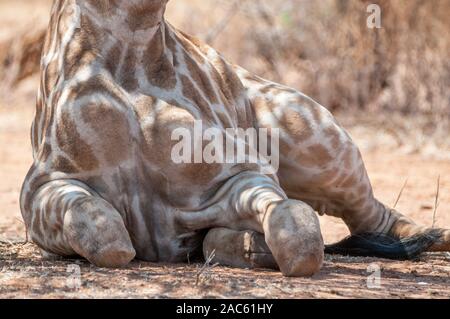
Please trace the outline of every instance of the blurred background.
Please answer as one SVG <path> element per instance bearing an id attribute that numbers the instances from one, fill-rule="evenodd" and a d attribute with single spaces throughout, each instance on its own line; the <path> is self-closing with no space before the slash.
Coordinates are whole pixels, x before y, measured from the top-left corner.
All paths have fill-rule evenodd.
<path id="1" fill-rule="evenodd" d="M 378 196 L 389 203 L 393 202 L 408 175 L 409 183 L 398 205 L 404 210 L 423 217 L 428 222 L 435 205 L 436 181 L 440 174 L 441 206 L 450 203 L 450 89 L 450 0 L 232 0 L 170 0 L 166 17 L 174 26 L 205 41 L 220 51 L 231 62 L 240 65 L 261 76 L 293 87 L 312 97 L 333 112 L 350 133 L 361 148 Z M 19 218 L 17 201 L 21 183 L 31 162 L 31 150 L 28 134 L 33 116 L 35 93 L 38 86 L 39 58 L 52 0 L 0 0 L 0 144 L 2 148 L 0 152 L 0 208 L 8 213 L 3 231 L 13 234 L 22 229 Z M 381 29 L 367 28 L 367 6 L 372 3 L 378 4 L 382 10 Z M 447 215 L 439 218 L 449 227 L 450 219 Z M 0 233 L 2 222 L 0 209 Z"/>

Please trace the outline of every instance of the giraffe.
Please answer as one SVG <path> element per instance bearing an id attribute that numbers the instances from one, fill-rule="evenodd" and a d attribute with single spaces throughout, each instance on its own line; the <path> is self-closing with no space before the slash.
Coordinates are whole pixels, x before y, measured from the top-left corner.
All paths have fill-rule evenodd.
<path id="1" fill-rule="evenodd" d="M 369 249 L 382 255 L 402 253 L 398 245 L 406 249 L 405 258 L 427 250 L 450 251 L 450 231 L 442 229 L 430 230 L 420 226 L 375 198 L 360 152 L 350 137 L 325 108 L 296 90 L 261 78 L 228 62 L 213 48 L 178 30 L 165 20 L 165 11 L 168 0 L 54 0 L 41 62 L 41 78 L 31 136 L 34 161 L 23 184 L 20 202 L 22 214 L 30 238 L 41 250 L 44 257 L 79 256 L 100 267 L 123 267 L 134 259 L 157 262 L 184 262 L 189 255 L 216 252 L 215 259 L 222 264 L 237 267 L 277 267 L 285 276 L 311 276 L 320 270 L 324 256 L 324 244 L 317 215 L 326 214 L 342 218 L 354 236 L 353 245 L 369 240 Z M 175 163 L 171 160 L 172 130 L 182 127 L 192 131 L 195 120 L 201 120 L 205 128 L 277 128 L 280 132 L 280 166 L 277 173 L 263 174 L 258 163 Z M 394 246 L 378 245 L 380 238 L 389 238 Z M 346 252 L 342 244 L 329 248 Z"/>

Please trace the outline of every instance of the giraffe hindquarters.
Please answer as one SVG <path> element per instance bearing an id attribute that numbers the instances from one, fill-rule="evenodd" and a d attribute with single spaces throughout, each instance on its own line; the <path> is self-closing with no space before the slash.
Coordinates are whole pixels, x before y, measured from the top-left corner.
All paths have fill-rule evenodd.
<path id="1" fill-rule="evenodd" d="M 43 250 L 49 253 L 64 256 L 80 255 L 95 265 L 102 267 L 119 267 L 128 264 L 135 256 L 135 251 L 121 216 L 117 210 L 109 203 L 97 195 L 81 182 L 73 180 L 51 181 L 39 188 L 33 197 L 30 206 L 32 211 L 24 213 L 28 231 L 32 239 Z"/>
<path id="2" fill-rule="evenodd" d="M 237 231 L 226 228 L 214 228 L 209 231 L 203 242 L 203 251 L 205 259 L 214 256 L 212 262 L 227 266 L 239 268 L 263 268 L 278 269 L 278 266 L 272 254 L 265 241 L 263 234 L 253 231 Z"/>
<path id="3" fill-rule="evenodd" d="M 278 175 L 281 186 L 289 198 L 296 199 L 308 204 L 321 214 L 326 214 L 343 219 L 354 237 L 346 244 L 366 245 L 354 239 L 362 234 L 373 241 L 379 234 L 376 249 L 383 253 L 383 246 L 388 241 L 392 249 L 408 243 L 410 251 L 450 251 L 450 231 L 442 229 L 434 230 L 419 227 L 402 215 L 394 212 L 378 201 L 374 196 L 372 188 L 360 151 L 344 128 L 336 121 L 330 112 L 318 103 L 294 89 L 263 80 L 239 69 L 238 74 L 246 87 L 255 113 L 258 127 L 269 129 L 280 129 L 280 166 Z M 392 237 L 387 239 L 384 235 Z"/>
<path id="4" fill-rule="evenodd" d="M 450 250 L 450 230 L 432 230 L 415 225 L 412 221 L 387 207 L 376 199 L 359 149 L 345 130 L 324 107 L 312 100 L 291 90 L 276 86 L 268 93 L 262 89 L 253 102 L 258 121 L 258 125 L 262 127 L 280 129 L 280 168 L 278 174 L 281 186 L 289 198 L 300 200 L 308 204 L 320 213 L 341 218 L 346 223 L 353 237 L 339 244 L 354 245 L 353 252 L 367 253 L 367 248 L 377 256 L 405 256 L 411 258 L 427 250 L 437 251 Z M 277 93 L 284 98 L 272 99 Z"/>
<path id="5" fill-rule="evenodd" d="M 278 85 L 267 83 L 267 87 L 262 87 L 252 99 L 252 104 L 254 108 L 259 127 L 270 129 L 279 129 L 280 137 L 279 145 L 280 163 L 278 175 L 281 186 L 289 198 L 300 200 L 306 203 L 322 214 L 332 215 L 343 219 L 352 233 L 371 231 L 382 228 L 386 226 L 381 206 L 374 197 L 371 185 L 359 150 L 349 135 L 328 110 L 316 102 L 297 91 Z"/>

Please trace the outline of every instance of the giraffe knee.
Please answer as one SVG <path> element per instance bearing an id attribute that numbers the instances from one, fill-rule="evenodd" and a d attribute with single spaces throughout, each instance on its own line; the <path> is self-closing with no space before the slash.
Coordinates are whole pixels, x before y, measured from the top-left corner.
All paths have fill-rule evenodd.
<path id="1" fill-rule="evenodd" d="M 317 216 L 311 207 L 301 202 L 292 200 L 287 200 L 276 204 L 274 208 L 267 213 L 264 223 L 266 241 L 274 256 L 282 272 L 286 276 L 311 276 L 318 272 L 322 266 L 324 255 L 324 245 Z"/>
<path id="2" fill-rule="evenodd" d="M 77 202 L 67 213 L 64 222 L 68 240 L 74 250 L 80 255 L 88 260 L 95 265 L 101 267 L 121 267 L 126 265 L 133 260 L 136 254 L 127 230 L 119 213 L 107 202 L 102 199 L 94 197 L 87 197 L 77 201 Z"/>

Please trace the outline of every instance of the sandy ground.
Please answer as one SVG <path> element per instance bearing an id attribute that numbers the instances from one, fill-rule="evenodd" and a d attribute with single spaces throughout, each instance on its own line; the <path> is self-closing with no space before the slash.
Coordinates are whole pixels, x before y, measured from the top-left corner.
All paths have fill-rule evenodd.
<path id="1" fill-rule="evenodd" d="M 34 95 L 37 79 L 32 77 L 13 92 L 0 90 L 0 190 L 0 298 L 91 298 L 108 298 L 112 297 L 131 298 L 208 297 L 253 298 L 257 297 L 288 298 L 383 298 L 450 298 L 450 254 L 426 254 L 418 262 L 398 262 L 377 259 L 328 256 L 321 272 L 313 278 L 307 279 L 283 278 L 279 272 L 260 270 L 245 270 L 217 267 L 197 275 L 202 264 L 182 265 L 168 265 L 134 262 L 127 268 L 118 270 L 98 269 L 81 260 L 43 261 L 34 245 L 30 244 L 23 245 L 25 234 L 18 203 L 21 184 L 31 163 L 31 152 L 29 132 L 34 110 Z M 419 154 L 406 154 L 391 147 L 374 147 L 373 141 L 385 139 L 382 128 L 363 131 L 350 128 L 353 137 L 360 146 L 377 196 L 389 205 L 394 203 L 406 178 L 408 182 L 397 208 L 421 224 L 432 225 L 437 179 L 440 175 L 440 188 L 439 205 L 436 216 L 436 226 L 450 227 L 450 161 L 436 156 L 426 156 Z M 27 12 L 27 24 L 47 19 L 49 0 L 33 0 L 45 5 L 32 10 L 25 10 L 31 2 L 27 0 L 0 1 L 0 39 L 9 36 L 17 25 L 17 12 Z M 328 217 L 321 217 L 322 230 L 326 243 L 337 241 L 348 234 L 345 225 L 339 220 Z M 371 275 L 378 268 L 380 272 L 380 287 L 371 287 Z"/>

